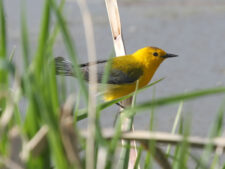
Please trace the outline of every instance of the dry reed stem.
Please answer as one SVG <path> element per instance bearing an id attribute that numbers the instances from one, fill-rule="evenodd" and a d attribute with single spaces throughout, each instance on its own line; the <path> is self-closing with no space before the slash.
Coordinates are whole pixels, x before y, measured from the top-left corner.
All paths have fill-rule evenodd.
<path id="1" fill-rule="evenodd" d="M 97 101 L 96 97 L 97 91 L 97 66 L 94 64 L 95 65 L 89 67 L 89 78 L 90 76 L 89 83 L 89 90 L 88 111 L 88 138 L 86 142 L 86 148 L 87 146 L 86 153 L 86 168 L 89 169 L 95 169 L 94 164 L 95 166 L 94 160 L 95 152 L 94 154 L 95 146 L 95 133 L 96 128 L 95 124 L 96 120 L 96 107 Z M 83 20 L 83 21 L 85 32 L 87 46 L 88 56 L 88 60 L 90 63 L 96 63 L 96 49 L 95 45 L 94 32 L 92 20 L 86 1 L 87 0 L 77 0 L 77 2 L 80 8 Z"/>
<path id="2" fill-rule="evenodd" d="M 108 13 L 108 16 L 111 29 L 115 51 L 117 57 L 120 56 L 126 55 L 124 43 L 123 42 L 121 25 L 120 20 L 119 12 L 117 2 L 117 0 L 105 0 Z M 130 106 L 132 102 L 132 97 L 128 99 L 123 101 L 122 106 L 126 107 L 126 106 Z M 131 119 L 127 118 L 129 119 L 125 119 L 121 129 L 126 131 L 129 126 L 128 125 L 129 123 L 125 121 L 128 120 L 128 121 Z M 123 109 L 122 107 L 120 108 Z"/>
<path id="3" fill-rule="evenodd" d="M 0 155 L 0 163 L 5 167 L 8 169 L 23 169 L 25 168 L 21 166 L 8 158 L 2 158 Z"/>
<path id="4" fill-rule="evenodd" d="M 125 49 L 123 42 L 121 25 L 119 12 L 117 2 L 117 0 L 105 0 L 106 6 L 108 12 L 108 16 L 112 34 L 114 45 L 116 56 L 122 56 L 126 54 Z M 137 156 L 136 144 L 135 141 L 131 141 L 130 145 L 135 148 L 131 148 L 130 150 L 129 163 L 128 168 L 133 169 L 134 167 Z M 125 118 L 122 124 L 122 130 L 125 131 L 130 130 L 130 124 L 132 120 L 129 118 Z M 132 97 L 131 97 L 127 99 L 121 102 L 121 103 L 124 107 L 129 106 L 131 105 L 132 101 Z M 122 139 L 122 144 L 124 145 L 126 144 Z M 134 130 L 133 124 L 132 126 L 132 130 Z"/>
<path id="5" fill-rule="evenodd" d="M 219 146 L 217 146 L 216 150 L 216 154 L 219 156 L 221 156 L 223 153 L 223 147 Z M 225 130 L 222 135 L 222 137 L 224 137 L 225 139 Z"/>
<path id="6" fill-rule="evenodd" d="M 42 126 L 36 134 L 29 142 L 25 144 L 21 153 L 21 158 L 24 162 L 25 161 L 27 160 L 30 153 L 34 156 L 38 156 L 43 150 L 47 144 L 47 139 L 48 127 L 49 126 L 46 125 Z"/>
<path id="7" fill-rule="evenodd" d="M 22 149 L 22 140 L 20 130 L 21 129 L 17 126 L 13 127 L 10 131 L 9 135 L 10 145 L 10 156 L 9 158 L 11 159 L 6 160 L 7 163 L 14 166 L 17 166 L 17 168 L 22 168 L 24 165 L 22 161 L 19 156 L 20 153 Z"/>
<path id="8" fill-rule="evenodd" d="M 73 109 L 75 101 L 75 97 L 74 95 L 70 95 L 68 98 L 61 111 L 60 124 L 60 130 L 63 144 L 68 161 L 74 166 L 76 166 L 77 169 L 81 169 L 81 161 L 79 156 L 79 152 L 77 147 L 78 143 L 77 138 L 77 134 L 75 133 L 74 126 L 73 121 L 74 123 L 73 114 Z"/>
<path id="9" fill-rule="evenodd" d="M 212 139 L 195 136 L 183 137 L 182 135 L 166 133 L 164 132 L 155 132 L 140 130 L 135 130 L 137 131 L 128 132 L 124 132 L 122 133 L 120 138 L 122 139 L 129 140 L 135 140 L 141 142 L 143 142 L 156 141 L 157 143 L 168 144 L 176 145 L 181 143 L 185 141 L 186 142 L 188 143 L 190 147 L 199 148 L 203 148 L 208 145 L 211 144 L 214 148 L 215 150 L 218 146 L 219 147 L 224 150 L 225 148 L 225 137 L 217 137 Z M 104 129 L 102 132 L 104 138 L 107 139 L 112 139 L 114 136 L 114 132 L 116 132 L 112 129 Z M 82 136 L 86 138 L 87 136 L 87 131 L 83 130 L 82 132 L 81 130 L 81 136 Z"/>
<path id="10" fill-rule="evenodd" d="M 153 155 L 151 151 L 151 147 L 149 147 L 149 142 L 147 141 L 143 141 L 139 143 L 144 147 L 146 151 L 149 151 L 157 162 L 161 167 L 163 169 L 170 169 L 172 168 L 170 163 L 169 162 L 166 155 L 162 149 L 158 146 L 155 146 L 154 149 L 154 153 Z"/>
<path id="11" fill-rule="evenodd" d="M 116 56 L 122 56 L 126 54 L 123 42 L 122 33 L 121 25 L 120 20 L 119 12 L 117 2 L 117 0 L 105 0 L 106 6 L 107 8 L 109 21 L 111 29 L 114 45 L 115 50 L 116 54 Z"/>
<path id="12" fill-rule="evenodd" d="M 97 160 L 97 164 L 96 168 L 99 169 L 105 169 L 105 167 L 107 159 L 107 149 L 106 148 L 102 146 L 103 147 L 99 147 L 98 152 Z"/>

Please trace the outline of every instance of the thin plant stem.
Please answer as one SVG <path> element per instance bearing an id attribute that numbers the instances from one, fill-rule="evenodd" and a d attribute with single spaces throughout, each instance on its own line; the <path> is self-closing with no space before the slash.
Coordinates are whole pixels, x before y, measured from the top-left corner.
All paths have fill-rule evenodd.
<path id="1" fill-rule="evenodd" d="M 96 64 L 93 64 L 93 66 L 89 66 L 89 78 L 90 76 L 89 83 L 89 90 L 88 111 L 88 138 L 86 142 L 86 168 L 89 169 L 94 169 L 95 167 L 95 157 L 95 143 L 96 123 L 96 107 L 97 101 L 96 97 L 97 91 L 97 68 Z M 83 19 L 84 26 L 85 30 L 86 39 L 88 55 L 88 59 L 90 63 L 96 63 L 96 50 L 94 36 L 94 32 L 92 20 L 91 15 L 87 6 L 86 1 L 87 0 L 77 0 L 78 3 L 80 8 Z"/>

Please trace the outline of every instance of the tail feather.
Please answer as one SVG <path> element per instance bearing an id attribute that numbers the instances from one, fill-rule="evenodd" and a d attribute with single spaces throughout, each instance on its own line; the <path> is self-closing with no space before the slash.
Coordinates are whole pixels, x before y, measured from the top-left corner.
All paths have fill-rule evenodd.
<path id="1" fill-rule="evenodd" d="M 72 63 L 71 62 L 67 60 L 62 57 L 58 56 L 60 57 L 56 57 L 55 60 L 56 74 L 59 75 L 70 76 L 74 76 Z"/>

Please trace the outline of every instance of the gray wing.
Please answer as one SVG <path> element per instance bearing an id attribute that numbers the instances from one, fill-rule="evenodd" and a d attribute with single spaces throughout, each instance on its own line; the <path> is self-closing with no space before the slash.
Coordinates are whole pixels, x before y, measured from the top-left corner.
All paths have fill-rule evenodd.
<path id="1" fill-rule="evenodd" d="M 128 69 L 127 73 L 124 72 L 118 69 L 114 69 L 110 70 L 109 76 L 107 82 L 109 84 L 125 84 L 132 83 L 139 79 L 143 72 L 141 68 L 134 68 L 131 66 L 130 65 L 130 70 Z M 100 82 L 101 84 L 102 80 L 105 70 L 106 62 L 97 64 L 97 80 L 99 84 Z M 86 80 L 89 80 L 89 71 L 88 66 L 86 66 L 81 68 L 83 73 Z"/>
<path id="2" fill-rule="evenodd" d="M 107 82 L 109 84 L 125 84 L 132 83 L 139 79 L 143 72 L 141 68 L 132 68 L 135 66 L 131 65 L 127 65 L 128 67 L 128 69 L 126 73 L 122 71 L 119 69 L 114 69 L 110 70 L 109 76 Z M 73 67 L 71 62 L 67 60 L 66 60 L 62 57 L 57 57 L 56 59 L 55 57 L 56 73 L 57 74 L 68 76 L 74 76 L 76 77 L 75 73 L 73 71 Z M 97 61 L 97 79 L 98 83 L 101 83 L 105 70 L 105 65 L 106 67 L 107 60 Z M 89 66 L 93 66 L 93 64 L 87 63 L 80 65 L 85 80 L 89 81 L 89 70 L 88 68 Z M 125 63 L 128 64 L 130 63 Z"/>
<path id="3" fill-rule="evenodd" d="M 139 79 L 140 77 L 143 73 L 142 69 L 138 68 L 134 68 L 130 70 L 126 73 L 123 72 L 123 71 L 116 69 L 112 70 L 110 73 L 110 75 L 108 81 L 109 84 L 125 84 L 132 83 Z"/>

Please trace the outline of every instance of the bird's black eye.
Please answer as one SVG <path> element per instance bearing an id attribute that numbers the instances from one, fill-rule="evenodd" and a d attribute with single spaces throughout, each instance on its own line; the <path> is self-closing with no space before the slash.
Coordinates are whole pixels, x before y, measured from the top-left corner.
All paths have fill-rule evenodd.
<path id="1" fill-rule="evenodd" d="M 154 56 L 158 56 L 158 53 L 156 52 L 153 53 Z"/>

